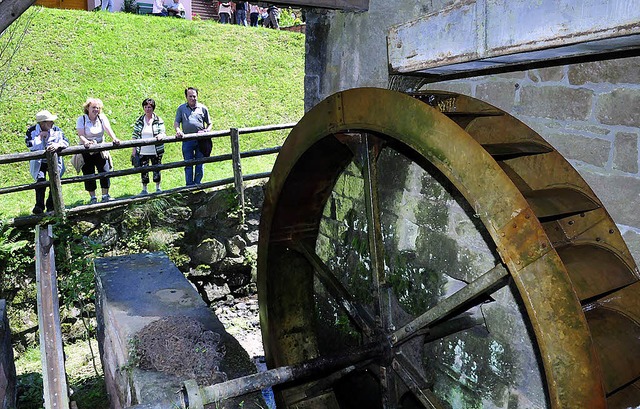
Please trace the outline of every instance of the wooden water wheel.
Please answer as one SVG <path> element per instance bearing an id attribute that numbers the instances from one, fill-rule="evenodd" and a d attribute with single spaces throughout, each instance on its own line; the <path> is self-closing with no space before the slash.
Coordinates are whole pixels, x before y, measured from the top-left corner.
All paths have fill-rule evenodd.
<path id="1" fill-rule="evenodd" d="M 408 95 L 388 90 L 365 88 L 336 93 L 308 112 L 291 133 L 280 152 L 266 190 L 261 223 L 258 262 L 258 291 L 265 353 L 269 367 L 291 365 L 346 352 L 357 358 L 346 367 L 274 389 L 279 407 L 378 407 L 385 408 L 512 407 L 513 399 L 523 407 L 582 408 L 623 408 L 640 406 L 640 287 L 638 270 L 616 226 L 593 191 L 563 157 L 531 129 L 499 109 L 464 95 L 441 92 Z M 484 251 L 484 270 L 460 274 L 431 268 L 429 259 L 437 256 L 438 243 L 425 244 L 426 233 L 413 234 L 410 268 L 399 269 L 397 260 L 406 253 L 399 244 L 409 233 L 395 226 L 402 219 L 391 215 L 384 203 L 403 197 L 394 178 L 393 165 L 402 162 L 439 182 L 475 224 L 489 251 Z M 520 386 L 504 380 L 510 392 L 496 397 L 486 379 L 474 379 L 474 369 L 464 369 L 465 359 L 474 354 L 469 348 L 471 332 L 486 348 L 473 363 L 498 377 L 517 368 L 537 368 L 541 391 L 528 390 L 527 375 L 518 375 Z M 526 336 L 533 347 L 526 352 L 513 350 L 514 364 L 493 362 L 498 337 L 515 350 Z M 497 334 L 501 322 L 519 314 L 526 332 Z M 484 406 L 472 406 L 451 390 L 473 394 L 474 386 L 485 389 Z M 490 306 L 499 304 L 504 292 L 512 292 L 511 313 L 491 317 Z M 355 183 L 353 205 L 336 199 L 336 188 Z M 329 241 L 353 248 L 350 252 L 326 251 Z M 444 206 L 418 205 L 419 209 L 439 210 Z M 473 247 L 463 242 L 453 244 L 458 249 Z"/>

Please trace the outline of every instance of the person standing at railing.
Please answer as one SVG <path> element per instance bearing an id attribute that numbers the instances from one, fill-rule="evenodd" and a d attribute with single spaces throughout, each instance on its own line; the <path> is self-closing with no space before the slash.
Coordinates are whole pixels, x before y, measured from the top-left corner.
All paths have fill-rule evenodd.
<path id="1" fill-rule="evenodd" d="M 159 141 L 166 136 L 164 122 L 159 116 L 154 113 L 156 106 L 154 99 L 150 98 L 145 98 L 142 103 L 144 114 L 138 118 L 134 125 L 133 130 L 132 139 L 140 139 L 155 140 Z M 135 167 L 144 167 L 149 166 L 149 161 L 153 165 L 160 165 L 164 151 L 164 144 L 160 142 L 155 144 L 142 146 L 133 147 L 132 160 Z M 149 176 L 148 172 L 141 172 L 142 190 L 141 195 L 148 194 L 147 186 L 149 182 Z M 156 185 L 156 193 L 161 193 L 161 176 L 159 170 L 153 170 L 153 180 Z"/>
<path id="2" fill-rule="evenodd" d="M 59 127 L 53 124 L 57 117 L 46 110 L 36 113 L 36 124 L 27 129 L 25 138 L 25 142 L 30 151 L 37 151 L 44 150 L 51 152 L 68 147 L 69 143 L 63 132 Z M 46 158 L 35 159 L 30 161 L 30 173 L 36 182 L 46 181 L 49 165 Z M 46 186 L 35 187 L 36 204 L 31 212 L 35 214 L 42 214 L 45 208 L 45 200 Z M 50 211 L 54 210 L 53 201 L 50 189 L 46 204 L 46 210 Z M 65 169 L 62 156 L 58 156 L 58 169 L 61 177 Z"/>
<path id="3" fill-rule="evenodd" d="M 208 110 L 206 106 L 198 102 L 198 88 L 190 87 L 185 90 L 186 102 L 177 108 L 174 124 L 174 129 L 176 133 L 176 138 L 182 138 L 185 134 L 189 134 L 210 132 L 212 124 L 211 123 Z M 200 159 L 211 154 L 211 139 L 205 139 L 200 141 L 191 139 L 182 142 L 182 151 L 184 160 Z M 188 186 L 201 183 L 204 175 L 203 163 L 195 165 L 195 175 L 193 165 L 184 166 L 186 186 Z"/>
<path id="4" fill-rule="evenodd" d="M 110 136 L 114 145 L 119 145 L 120 141 L 116 136 L 110 125 L 108 118 L 101 111 L 103 107 L 102 100 L 95 98 L 88 98 L 83 106 L 84 114 L 77 119 L 76 128 L 80 143 L 86 148 L 103 143 L 105 131 Z M 105 173 L 113 169 L 111 156 L 108 151 L 102 151 L 100 152 L 86 152 L 82 154 L 84 162 L 82 169 L 83 175 L 92 175 L 96 173 Z M 90 196 L 89 204 L 93 204 L 97 203 L 96 193 L 97 185 L 96 180 L 89 180 L 84 182 L 85 190 L 89 192 Z M 100 184 L 102 191 L 102 202 L 108 202 L 111 198 L 109 194 L 110 182 L 109 178 L 100 178 Z"/>

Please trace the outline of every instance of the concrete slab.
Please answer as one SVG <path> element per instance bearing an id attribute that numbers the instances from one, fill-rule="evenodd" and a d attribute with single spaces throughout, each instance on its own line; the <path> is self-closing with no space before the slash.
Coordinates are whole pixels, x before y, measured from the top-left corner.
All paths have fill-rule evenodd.
<path id="1" fill-rule="evenodd" d="M 640 46 L 640 11 L 636 0 L 583 0 L 579 2 L 572 0 L 464 0 L 455 2 L 449 7 L 391 28 L 388 35 L 388 56 L 391 73 L 419 73 L 435 75 L 444 75 L 534 62 L 636 49 Z"/>
<path id="2" fill-rule="evenodd" d="M 98 322 L 98 336 L 107 389 L 111 400 L 111 408 L 117 409 L 141 404 L 151 407 L 177 407 L 178 397 L 176 393 L 185 379 L 179 379 L 175 376 L 136 368 L 129 364 L 129 355 L 133 346 L 132 340 L 137 333 L 148 324 L 164 317 L 190 317 L 201 323 L 206 329 L 219 333 L 227 354 L 219 367 L 231 379 L 257 372 L 255 366 L 235 338 L 226 332 L 222 324 L 185 277 L 163 252 L 104 258 L 95 260 L 96 284 L 96 298 Z M 215 407 L 233 408 L 240 407 L 266 407 L 260 393 L 228 401 Z"/>

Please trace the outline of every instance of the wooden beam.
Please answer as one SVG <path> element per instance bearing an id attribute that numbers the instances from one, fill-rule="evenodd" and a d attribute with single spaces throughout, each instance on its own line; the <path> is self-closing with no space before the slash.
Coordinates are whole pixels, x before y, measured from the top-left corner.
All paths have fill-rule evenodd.
<path id="1" fill-rule="evenodd" d="M 332 9 L 336 10 L 355 11 L 367 11 L 369 8 L 369 0 L 285 0 L 276 2 L 280 5 L 284 5 L 298 7 L 312 7 Z"/>
<path id="2" fill-rule="evenodd" d="M 36 0 L 4 0 L 0 2 L 0 32 L 2 32 L 27 10 Z"/>

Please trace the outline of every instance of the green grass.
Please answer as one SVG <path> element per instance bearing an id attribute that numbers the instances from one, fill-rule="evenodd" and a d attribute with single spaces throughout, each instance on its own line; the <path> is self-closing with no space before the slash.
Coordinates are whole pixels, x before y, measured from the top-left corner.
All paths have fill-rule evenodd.
<path id="1" fill-rule="evenodd" d="M 156 111 L 171 128 L 177 106 L 184 102 L 184 89 L 191 85 L 199 89 L 199 101 L 209 106 L 214 130 L 299 121 L 303 112 L 304 35 L 289 32 L 218 24 L 210 21 L 193 21 L 126 14 L 31 8 L 38 12 L 12 65 L 15 75 L 10 79 L 0 100 L 0 154 L 24 152 L 24 131 L 33 123 L 36 111 L 47 109 L 58 115 L 57 125 L 61 127 L 72 144 L 76 144 L 75 122 L 87 97 L 100 97 L 117 136 L 123 140 L 130 140 L 133 122 L 142 113 L 141 102 L 146 97 L 155 98 L 157 105 Z M 0 218 L 29 213 L 34 201 L 33 190 L 0 196 Z M 0 187 L 32 182 L 27 163 L 0 165 Z M 247 150 L 280 145 L 289 131 L 241 136 L 241 150 Z M 140 191 L 139 175 L 112 180 L 111 196 L 118 197 L 136 194 Z M 63 187 L 65 203 L 71 205 L 87 202 L 88 196 L 80 183 Z M 205 165 L 205 182 L 231 176 L 231 163 Z M 243 162 L 243 173 L 268 171 L 275 158 L 271 157 Z M 163 188 L 182 186 L 184 182 L 182 169 L 163 172 Z M 129 168 L 130 149 L 114 151 L 115 169 Z M 168 144 L 163 163 L 182 160 L 179 144 Z M 213 155 L 229 152 L 228 138 L 215 141 Z M 67 176 L 75 175 L 69 164 Z"/>
<path id="2" fill-rule="evenodd" d="M 92 340 L 92 348 L 95 355 L 92 355 L 86 341 L 82 341 L 69 345 L 65 345 L 65 369 L 68 376 L 67 382 L 69 387 L 74 391 L 70 399 L 76 402 L 79 408 L 105 409 L 109 407 L 100 360 L 97 341 Z M 43 391 L 40 352 L 39 346 L 24 352 L 16 362 L 16 366 L 18 389 L 18 409 L 37 409 L 43 407 Z"/>

